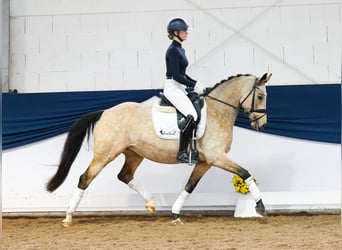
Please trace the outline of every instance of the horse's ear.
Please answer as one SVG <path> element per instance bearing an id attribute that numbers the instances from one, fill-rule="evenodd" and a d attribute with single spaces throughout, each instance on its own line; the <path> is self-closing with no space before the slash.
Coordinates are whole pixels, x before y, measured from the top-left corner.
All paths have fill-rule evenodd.
<path id="1" fill-rule="evenodd" d="M 272 75 L 272 73 L 268 74 L 269 73 L 265 73 L 261 78 L 259 81 L 258 85 L 259 83 L 259 85 L 264 84 L 268 82 Z"/>

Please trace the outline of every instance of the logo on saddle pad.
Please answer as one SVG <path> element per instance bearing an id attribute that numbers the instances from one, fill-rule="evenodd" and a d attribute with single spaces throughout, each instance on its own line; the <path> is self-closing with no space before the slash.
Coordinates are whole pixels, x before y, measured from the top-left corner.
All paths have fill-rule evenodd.
<path id="1" fill-rule="evenodd" d="M 159 131 L 161 135 L 172 135 L 170 136 L 175 135 L 176 135 L 177 131 L 178 130 L 166 131 L 161 130 Z"/>
<path id="2" fill-rule="evenodd" d="M 178 140 L 180 137 L 180 131 L 178 125 L 177 110 L 172 106 L 164 106 L 160 105 L 161 99 L 157 98 L 152 107 L 152 119 L 155 132 L 159 138 L 164 139 Z M 206 118 L 207 112 L 207 106 L 204 100 L 204 104 L 201 110 L 201 119 L 198 125 L 195 139 L 200 139 L 203 135 L 205 131 Z"/>

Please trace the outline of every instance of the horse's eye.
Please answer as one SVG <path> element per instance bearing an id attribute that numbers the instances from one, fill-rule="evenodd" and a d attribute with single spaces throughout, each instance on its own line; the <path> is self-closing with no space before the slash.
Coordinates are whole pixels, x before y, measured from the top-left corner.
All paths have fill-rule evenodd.
<path id="1" fill-rule="evenodd" d="M 263 96 L 262 95 L 259 95 L 257 96 L 258 100 L 261 100 L 259 101 L 263 100 Z"/>

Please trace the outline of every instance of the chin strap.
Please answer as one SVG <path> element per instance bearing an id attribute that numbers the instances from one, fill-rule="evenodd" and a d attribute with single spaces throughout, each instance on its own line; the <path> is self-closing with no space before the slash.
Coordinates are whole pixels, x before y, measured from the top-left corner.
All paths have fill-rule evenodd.
<path id="1" fill-rule="evenodd" d="M 179 35 L 176 35 L 176 37 L 182 42 L 185 40 L 181 39 Z"/>
<path id="2" fill-rule="evenodd" d="M 177 35 L 176 32 L 173 32 L 173 35 L 181 42 L 185 41 L 184 40 L 180 38 L 179 33 Z"/>

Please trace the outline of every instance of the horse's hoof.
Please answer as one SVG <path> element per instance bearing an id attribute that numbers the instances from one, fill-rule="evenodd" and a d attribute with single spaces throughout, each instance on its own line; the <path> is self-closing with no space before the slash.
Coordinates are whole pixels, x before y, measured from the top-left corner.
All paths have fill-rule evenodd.
<path id="1" fill-rule="evenodd" d="M 172 220 L 171 224 L 174 225 L 183 225 L 184 224 L 181 220 L 180 218 L 176 218 L 178 219 Z"/>
<path id="2" fill-rule="evenodd" d="M 63 227 L 64 227 L 66 228 L 71 226 L 72 222 L 72 214 L 70 213 L 66 213 L 66 218 L 62 221 L 63 223 Z"/>
<path id="3" fill-rule="evenodd" d="M 262 216 L 266 216 L 266 212 L 265 207 L 261 199 L 256 203 L 256 205 L 255 209 L 258 214 Z"/>
<path id="4" fill-rule="evenodd" d="M 156 211 L 153 200 L 149 200 L 147 204 L 146 205 L 146 210 L 151 213 L 155 213 Z"/>
<path id="5" fill-rule="evenodd" d="M 155 213 L 156 211 L 155 207 L 153 206 L 146 206 L 147 211 L 151 213 Z"/>
<path id="6" fill-rule="evenodd" d="M 63 224 L 62 224 L 64 228 L 67 228 L 71 226 L 72 222 L 63 221 Z"/>

